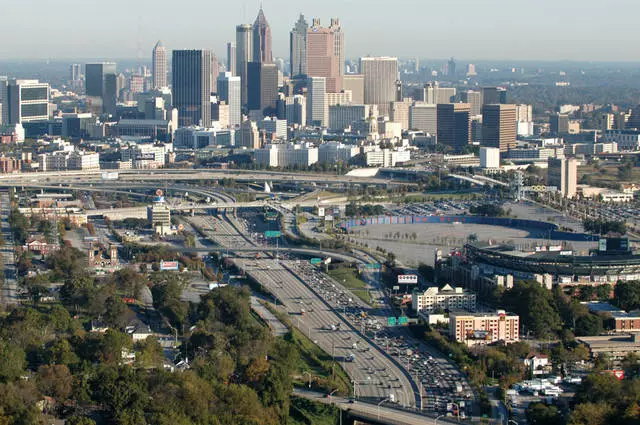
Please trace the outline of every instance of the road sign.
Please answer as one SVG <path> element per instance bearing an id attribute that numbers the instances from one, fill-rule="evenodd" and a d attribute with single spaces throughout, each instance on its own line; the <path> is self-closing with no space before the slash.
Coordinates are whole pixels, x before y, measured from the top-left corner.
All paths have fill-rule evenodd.
<path id="1" fill-rule="evenodd" d="M 322 263 L 322 259 L 320 258 L 312 258 L 310 261 L 311 264 L 314 265 L 318 265 Z"/>
<path id="2" fill-rule="evenodd" d="M 398 275 L 398 283 L 401 284 L 416 284 L 418 283 L 418 279 L 417 275 Z"/>
<path id="3" fill-rule="evenodd" d="M 409 319 L 405 316 L 401 316 L 403 317 L 398 317 L 398 324 L 403 325 L 407 324 L 408 320 Z"/>
<path id="4" fill-rule="evenodd" d="M 387 321 L 388 326 L 393 326 L 397 325 L 397 318 L 395 317 L 389 317 L 388 316 Z"/>
<path id="5" fill-rule="evenodd" d="M 281 232 L 279 231 L 265 231 L 264 234 L 265 238 L 277 238 L 281 237 Z"/>
<path id="6" fill-rule="evenodd" d="M 365 268 L 369 269 L 373 269 L 377 270 L 381 268 L 381 265 L 378 263 L 370 263 L 365 265 Z"/>
<path id="7" fill-rule="evenodd" d="M 160 264 L 160 270 L 164 271 L 175 270 L 179 270 L 179 263 L 176 261 L 161 261 Z"/>
<path id="8" fill-rule="evenodd" d="M 395 291 L 396 291 L 400 290 L 400 286 L 398 285 L 395 286 L 394 285 L 392 289 Z"/>

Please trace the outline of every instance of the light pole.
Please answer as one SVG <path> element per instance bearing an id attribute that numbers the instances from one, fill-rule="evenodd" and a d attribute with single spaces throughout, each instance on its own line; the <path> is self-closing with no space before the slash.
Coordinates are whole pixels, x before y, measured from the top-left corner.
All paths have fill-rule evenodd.
<path id="1" fill-rule="evenodd" d="M 512 419 L 509 419 L 507 423 L 507 424 L 512 423 L 516 425 L 519 425 L 518 422 Z"/>
<path id="2" fill-rule="evenodd" d="M 434 420 L 434 425 L 437 425 L 437 421 L 438 419 L 443 417 L 447 415 L 442 414 L 442 415 L 437 416 Z"/>
<path id="3" fill-rule="evenodd" d="M 306 374 L 310 375 L 309 376 L 309 381 L 308 388 L 311 388 L 312 380 L 312 374 L 308 371 L 303 372 L 303 375 Z"/>
<path id="4" fill-rule="evenodd" d="M 377 404 L 377 419 L 380 419 L 380 405 L 387 401 L 388 399 L 386 398 Z"/>

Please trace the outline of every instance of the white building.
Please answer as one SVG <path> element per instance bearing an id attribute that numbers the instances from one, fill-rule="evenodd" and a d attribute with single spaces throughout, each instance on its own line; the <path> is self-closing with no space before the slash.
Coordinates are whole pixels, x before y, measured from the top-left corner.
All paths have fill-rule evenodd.
<path id="1" fill-rule="evenodd" d="M 74 152 L 69 155 L 68 160 L 67 168 L 70 170 L 93 170 L 100 169 L 99 157 L 99 153 L 78 152 Z"/>
<path id="2" fill-rule="evenodd" d="M 50 87 L 48 83 L 41 83 L 37 80 L 24 80 L 13 79 L 8 80 L 7 95 L 7 102 L 3 102 L 3 113 L 8 119 L 8 124 L 16 124 L 37 121 L 47 120 L 49 115 Z"/>
<path id="3" fill-rule="evenodd" d="M 409 114 L 409 129 L 422 131 L 428 134 L 434 135 L 437 134 L 437 106 L 434 104 L 416 103 L 410 107 Z"/>
<path id="4" fill-rule="evenodd" d="M 235 138 L 235 131 L 227 129 L 216 128 L 192 127 L 183 127 L 176 130 L 174 136 L 174 147 L 182 149 L 200 149 L 209 146 L 233 146 Z"/>
<path id="5" fill-rule="evenodd" d="M 354 122 L 363 120 L 369 117 L 370 108 L 369 105 L 331 105 L 329 108 L 329 129 L 335 131 L 343 130 L 350 126 Z"/>
<path id="6" fill-rule="evenodd" d="M 496 169 L 500 168 L 500 149 L 491 147 L 481 147 L 479 152 L 480 156 L 480 167 L 483 168 Z"/>
<path id="7" fill-rule="evenodd" d="M 364 104 L 377 104 L 379 110 L 382 115 L 389 115 L 390 103 L 396 100 L 396 83 L 399 79 L 398 68 L 398 59 L 395 57 L 364 57 L 360 59 L 360 71 L 364 78 Z"/>
<path id="8" fill-rule="evenodd" d="M 295 144 L 289 143 L 287 144 L 267 144 L 264 148 L 255 150 L 255 162 L 263 166 L 274 167 L 301 167 L 306 168 L 318 162 L 318 148 L 306 143 Z"/>
<path id="9" fill-rule="evenodd" d="M 331 142 L 323 143 L 318 148 L 318 162 L 323 163 L 336 164 L 340 162 L 348 163 L 351 159 L 359 153 L 359 148 L 355 146 L 342 144 L 338 142 L 333 141 Z"/>
<path id="10" fill-rule="evenodd" d="M 412 295 L 412 308 L 417 312 L 422 312 L 431 313 L 437 310 L 464 310 L 473 312 L 476 308 L 476 295 L 472 293 L 463 290 L 463 288 L 454 288 L 450 285 L 446 285 L 442 288 L 434 287 L 427 288 L 424 292 L 415 290 Z"/>
<path id="11" fill-rule="evenodd" d="M 221 101 L 225 101 L 229 108 L 229 126 L 233 129 L 241 125 L 242 119 L 242 114 L 241 110 L 242 104 L 242 96 L 241 91 L 242 85 L 240 76 L 234 76 L 229 72 L 222 72 L 217 79 L 217 93 Z"/>
<path id="12" fill-rule="evenodd" d="M 399 163 L 403 163 L 410 160 L 410 152 L 406 150 L 399 150 L 395 151 L 388 149 L 376 149 L 365 153 L 366 166 L 371 167 L 395 167 Z"/>
<path id="13" fill-rule="evenodd" d="M 307 125 L 312 126 L 325 127 L 328 122 L 328 109 L 326 95 L 326 79 L 323 77 L 310 77 L 308 80 L 307 107 Z"/>

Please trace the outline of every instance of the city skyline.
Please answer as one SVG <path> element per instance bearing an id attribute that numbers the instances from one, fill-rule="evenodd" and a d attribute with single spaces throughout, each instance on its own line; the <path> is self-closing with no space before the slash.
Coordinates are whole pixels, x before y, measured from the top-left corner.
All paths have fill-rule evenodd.
<path id="1" fill-rule="evenodd" d="M 326 21 L 331 18 L 339 18 L 345 31 L 346 58 L 391 55 L 401 57 L 463 57 L 468 59 L 509 60 L 640 61 L 640 55 L 625 47 L 640 41 L 640 35 L 633 31 L 632 15 L 640 11 L 640 5 L 626 0 L 626 14 L 613 16 L 614 10 L 601 10 L 575 0 L 567 0 L 561 5 L 554 4 L 554 14 L 547 14 L 545 4 L 551 5 L 550 0 L 543 0 L 533 9 L 523 11 L 502 0 L 485 1 L 480 4 L 460 0 L 465 13 L 452 15 L 452 7 L 445 8 L 402 0 L 391 11 L 381 7 L 379 0 L 367 4 L 367 19 L 363 19 L 361 7 L 352 2 L 326 1 L 319 4 L 305 0 L 293 3 L 279 0 L 264 3 L 264 12 L 271 25 L 274 57 L 288 58 L 290 31 L 301 12 L 309 19 L 316 17 Z M 120 0 L 115 1 L 113 8 L 101 11 L 102 20 L 118 19 L 120 31 L 101 38 L 95 30 L 94 16 L 88 16 L 90 8 L 77 8 L 73 27 L 56 27 L 57 37 L 50 37 L 50 27 L 44 23 L 68 18 L 67 10 L 54 9 L 42 0 L 33 0 L 29 5 L 13 3 L 3 9 L 7 24 L 0 29 L 0 36 L 14 41 L 9 45 L 5 44 L 0 51 L 0 59 L 28 59 L 90 57 L 135 58 L 144 54 L 158 39 L 162 39 L 169 50 L 201 48 L 210 49 L 220 57 L 226 56 L 226 43 L 235 39 L 234 26 L 243 23 L 252 23 L 259 9 L 257 2 L 244 1 L 230 8 L 220 8 L 218 2 L 198 5 L 202 14 L 172 14 L 171 8 L 156 8 L 150 16 L 144 3 L 126 4 L 130 13 L 118 14 Z M 32 35 L 16 40 L 12 35 L 19 29 L 11 22 L 23 22 L 16 18 L 39 5 L 43 12 L 32 17 L 22 30 Z M 488 30 L 484 22 L 492 17 L 500 22 Z M 536 22 L 535 30 L 522 29 L 525 22 Z M 215 10 L 215 21 L 225 24 L 211 25 L 211 15 Z M 515 31 L 518 37 L 504 36 Z M 179 31 L 186 26 L 190 28 L 189 32 Z M 583 28 L 592 28 L 591 32 L 585 32 Z M 382 30 L 371 31 L 372 26 Z M 424 17 L 429 15 L 428 26 Z M 170 18 L 172 25 L 165 25 Z M 186 3 L 200 3 L 192 0 Z"/>

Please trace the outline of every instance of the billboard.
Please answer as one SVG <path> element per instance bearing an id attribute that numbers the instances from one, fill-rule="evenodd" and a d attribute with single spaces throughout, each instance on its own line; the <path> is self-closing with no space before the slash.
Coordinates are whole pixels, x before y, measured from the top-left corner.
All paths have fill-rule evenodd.
<path id="1" fill-rule="evenodd" d="M 599 241 L 599 251 L 602 252 L 606 252 L 607 250 L 607 239 L 605 238 L 601 238 Z"/>
<path id="2" fill-rule="evenodd" d="M 324 217 L 325 215 L 325 208 L 321 207 L 319 207 L 318 210 L 318 216 L 320 217 Z"/>
<path id="3" fill-rule="evenodd" d="M 416 275 L 398 275 L 398 284 L 417 284 L 418 282 L 418 276 Z"/>
<path id="4" fill-rule="evenodd" d="M 160 270 L 165 271 L 172 271 L 179 270 L 179 263 L 176 261 L 161 261 L 160 264 Z"/>

